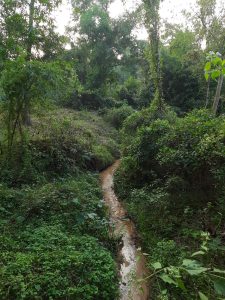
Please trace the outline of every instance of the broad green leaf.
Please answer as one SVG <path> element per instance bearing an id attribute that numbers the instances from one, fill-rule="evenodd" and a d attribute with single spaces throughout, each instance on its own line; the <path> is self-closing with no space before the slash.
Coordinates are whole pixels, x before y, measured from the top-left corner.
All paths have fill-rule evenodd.
<path id="1" fill-rule="evenodd" d="M 218 276 L 214 276 L 213 274 L 212 279 L 212 280 L 214 284 L 214 288 L 217 294 L 224 296 L 225 296 L 225 278 Z"/>
<path id="2" fill-rule="evenodd" d="M 182 263 L 183 266 L 191 268 L 196 268 L 201 267 L 201 265 L 198 261 L 189 259 L 184 259 Z"/>
<path id="3" fill-rule="evenodd" d="M 159 276 L 162 280 L 166 283 L 172 284 L 177 286 L 177 284 L 171 277 L 166 274 L 163 274 Z"/>
<path id="4" fill-rule="evenodd" d="M 155 262 L 157 263 L 153 263 L 152 266 L 155 270 L 161 269 L 162 267 L 161 263 L 159 262 Z"/>
<path id="5" fill-rule="evenodd" d="M 207 62 L 205 66 L 205 71 L 210 71 L 211 69 L 211 62 Z"/>
<path id="6" fill-rule="evenodd" d="M 221 65 L 222 63 L 222 59 L 219 57 L 215 57 L 212 61 L 213 64 L 216 65 Z"/>
<path id="7" fill-rule="evenodd" d="M 225 270 L 222 270 L 215 268 L 214 267 L 213 272 L 218 273 L 225 274 Z"/>
<path id="8" fill-rule="evenodd" d="M 201 246 L 202 249 L 207 252 L 208 250 L 209 249 L 205 246 Z"/>
<path id="9" fill-rule="evenodd" d="M 198 275 L 207 271 L 208 269 L 209 268 L 202 267 L 202 265 L 197 261 L 196 260 L 184 259 L 182 265 L 184 266 L 184 270 L 186 270 L 189 274 L 193 276 L 194 275 Z"/>
<path id="10" fill-rule="evenodd" d="M 212 71 L 211 75 L 212 79 L 214 79 L 218 78 L 221 74 L 222 73 L 218 70 L 213 70 L 215 71 Z"/>
<path id="11" fill-rule="evenodd" d="M 208 300 L 208 297 L 204 294 L 201 292 L 199 292 L 199 296 L 201 300 Z"/>
<path id="12" fill-rule="evenodd" d="M 209 78 L 209 74 L 207 73 L 205 73 L 205 78 L 207 82 Z"/>
<path id="13" fill-rule="evenodd" d="M 193 252 L 192 257 L 200 255 L 204 255 L 206 253 L 203 251 L 198 251 L 194 253 Z"/>
<path id="14" fill-rule="evenodd" d="M 207 271 L 209 269 L 204 267 L 198 267 L 200 268 L 193 269 L 185 268 L 186 271 L 192 276 L 198 275 Z"/>
<path id="15" fill-rule="evenodd" d="M 164 295 L 168 294 L 167 293 L 167 289 L 163 289 L 165 290 L 162 290 L 161 294 Z"/>
<path id="16" fill-rule="evenodd" d="M 180 279 L 182 278 L 177 278 L 176 281 L 179 288 L 185 291 L 186 289 L 185 285 L 184 284 L 183 280 Z"/>

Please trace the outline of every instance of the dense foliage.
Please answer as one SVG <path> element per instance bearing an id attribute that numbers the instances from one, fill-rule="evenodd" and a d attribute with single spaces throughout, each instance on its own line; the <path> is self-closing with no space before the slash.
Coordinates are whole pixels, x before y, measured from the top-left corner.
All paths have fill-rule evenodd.
<path id="1" fill-rule="evenodd" d="M 110 240 L 108 232 L 109 225 L 105 215 L 104 205 L 102 201 L 97 178 L 91 173 L 73 178 L 63 179 L 57 182 L 35 187 L 27 186 L 21 189 L 8 188 L 2 184 L 0 190 L 1 204 L 0 208 L 1 214 L 1 242 L 0 246 L 1 250 L 0 291 L 1 298 L 9 299 L 79 299 L 85 294 L 86 299 L 115 299 L 117 292 L 117 285 L 115 264 L 109 250 L 114 250 L 114 242 Z"/>
<path id="2" fill-rule="evenodd" d="M 121 166 L 116 177 L 117 194 L 125 201 L 129 213 L 136 222 L 140 233 L 141 242 L 149 255 L 149 263 L 159 262 L 161 267 L 157 269 L 172 265 L 178 267 L 184 258 L 188 258 L 200 248 L 201 232 L 209 232 L 210 235 L 206 253 L 200 252 L 198 257 L 201 263 L 208 268 L 215 267 L 219 268 L 224 267 L 225 262 L 221 256 L 224 250 L 222 246 L 224 231 L 224 207 L 223 203 L 225 172 L 225 121 L 224 117 L 215 118 L 210 112 L 203 110 L 193 111 L 183 118 L 178 118 L 167 112 L 159 119 L 153 119 L 153 112 L 149 110 L 138 115 L 132 115 L 126 120 L 123 133 L 127 137 L 123 139 L 123 157 Z M 205 291 L 207 286 L 207 294 L 211 297 L 215 297 L 212 283 L 214 279 L 204 275 L 196 280 L 189 278 L 186 273 L 183 277 L 178 274 L 179 281 L 175 281 L 176 275 L 171 270 L 171 274 L 166 270 L 166 275 L 170 274 L 168 281 L 163 276 L 160 284 L 163 291 L 170 282 L 175 288 L 170 288 L 165 294 L 171 299 L 179 299 L 182 292 L 182 299 L 194 299 L 201 290 Z M 136 127 L 136 132 L 134 136 L 134 119 L 140 122 Z M 221 285 L 225 284 L 225 280 L 222 276 Z M 157 291 L 153 291 L 153 295 L 157 296 Z M 174 266 L 174 272 L 178 270 Z M 195 266 L 190 268 L 199 269 Z"/>
<path id="3" fill-rule="evenodd" d="M 0 163 L 2 167 L 0 173 L 2 181 L 16 185 L 24 183 L 41 181 L 52 178 L 55 176 L 62 176 L 66 174 L 77 174 L 81 170 L 101 170 L 112 163 L 119 154 L 116 139 L 116 132 L 99 117 L 94 114 L 63 109 L 56 109 L 53 106 L 47 114 L 45 111 L 39 112 L 39 116 L 33 116 L 33 126 L 25 131 L 22 143 L 19 139 L 12 150 L 12 159 L 8 161 L 7 149 L 3 145 L 0 157 Z"/>
<path id="4" fill-rule="evenodd" d="M 71 10 L 71 18 L 64 35 L 60 35 L 56 27 L 57 11 L 65 1 L 59 0 L 0 0 L 0 235 L 0 298 L 9 300 L 16 299 L 52 299 L 118 300 L 118 275 L 116 261 L 117 242 L 112 238 L 108 213 L 104 207 L 97 174 L 122 156 L 120 167 L 115 177 L 115 188 L 129 215 L 136 223 L 139 237 L 134 241 L 145 249 L 148 263 L 151 299 L 159 300 L 222 299 L 225 295 L 225 261 L 224 257 L 225 219 L 224 190 L 225 174 L 225 119 L 224 115 L 225 37 L 225 6 L 217 0 L 196 0 L 193 8 L 183 14 L 186 24 L 162 23 L 160 11 L 162 0 L 151 0 L 135 1 L 135 8 L 125 11 L 116 17 L 112 17 L 111 10 L 112 0 L 72 0 L 67 3 Z M 144 26 L 148 30 L 146 39 L 140 40 L 138 30 Z"/>

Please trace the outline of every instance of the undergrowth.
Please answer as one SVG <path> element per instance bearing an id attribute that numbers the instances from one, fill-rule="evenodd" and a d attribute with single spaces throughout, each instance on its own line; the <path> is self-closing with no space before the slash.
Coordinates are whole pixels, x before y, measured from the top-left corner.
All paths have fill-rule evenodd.
<path id="1" fill-rule="evenodd" d="M 109 225 L 101 193 L 98 186 L 98 177 L 90 173 L 73 178 L 63 179 L 59 181 L 41 186 L 25 186 L 21 189 L 8 188 L 4 185 L 0 185 L 0 196 L 1 200 L 0 209 L 1 218 L 0 227 L 1 232 L 0 253 L 0 293 L 1 299 L 103 299 L 117 299 L 117 278 L 115 262 L 111 253 L 115 252 L 116 243 L 109 237 Z"/>
<path id="2" fill-rule="evenodd" d="M 7 148 L 4 143 L 4 130 L 2 136 L 2 147 L 0 155 L 0 162 L 1 170 L 0 172 L 1 180 L 14 185 L 17 185 L 30 182 L 30 183 L 47 180 L 68 174 L 77 174 L 81 171 L 89 170 L 98 171 L 103 169 L 110 165 L 119 155 L 117 142 L 118 140 L 117 131 L 111 127 L 100 117 L 95 113 L 84 111 L 77 112 L 73 110 L 65 109 L 53 108 L 47 112 L 38 110 L 33 117 L 32 125 L 29 129 L 24 128 L 23 141 L 16 140 L 11 151 L 11 157 L 9 160 Z"/>
<path id="3" fill-rule="evenodd" d="M 122 146 L 123 156 L 121 165 L 115 177 L 115 185 L 117 194 L 124 202 L 130 215 L 136 223 L 142 245 L 147 255 L 150 270 L 153 274 L 151 278 L 151 285 L 152 299 L 221 299 L 225 292 L 225 284 L 224 271 L 225 265 L 224 252 L 225 248 L 224 241 L 225 222 L 224 217 L 225 213 L 223 199 L 224 195 L 225 165 L 225 121 L 223 116 L 217 118 L 204 110 L 194 111 L 183 118 L 178 118 L 168 111 L 157 118 L 151 110 L 147 109 L 130 116 L 126 119 L 122 132 Z M 207 236 L 207 243 L 203 240 Z"/>
<path id="4" fill-rule="evenodd" d="M 32 117 L 32 126 L 15 133 L 9 156 L 7 145 L 5 141 L 7 130 L 3 131 L 1 136 L 0 169 L 1 178 L 0 187 L 0 298 L 7 300 L 53 299 L 58 300 L 68 299 L 103 300 L 116 300 L 118 295 L 118 286 L 117 269 L 114 257 L 117 245 L 115 240 L 110 236 L 108 215 L 104 205 L 98 179 L 98 171 L 112 163 L 119 154 L 117 148 L 117 131 L 112 128 L 95 113 L 83 111 L 78 112 L 66 109 L 52 108 L 47 112 L 38 110 Z"/>

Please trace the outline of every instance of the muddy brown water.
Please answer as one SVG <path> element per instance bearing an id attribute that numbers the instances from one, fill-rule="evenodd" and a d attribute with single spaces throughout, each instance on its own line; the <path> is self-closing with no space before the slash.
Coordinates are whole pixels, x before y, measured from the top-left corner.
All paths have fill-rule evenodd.
<path id="1" fill-rule="evenodd" d="M 134 224 L 127 216 L 127 212 L 117 198 L 114 192 L 113 185 L 113 176 L 118 167 L 119 167 L 120 161 L 118 160 L 110 167 L 101 173 L 101 183 L 105 202 L 108 207 L 111 221 L 113 225 L 113 230 L 115 235 L 121 237 L 122 243 L 120 252 L 118 255 L 120 278 L 120 300 L 149 300 L 149 290 L 147 282 L 144 280 L 140 280 L 147 276 L 146 262 L 143 254 L 136 244 L 137 234 Z"/>

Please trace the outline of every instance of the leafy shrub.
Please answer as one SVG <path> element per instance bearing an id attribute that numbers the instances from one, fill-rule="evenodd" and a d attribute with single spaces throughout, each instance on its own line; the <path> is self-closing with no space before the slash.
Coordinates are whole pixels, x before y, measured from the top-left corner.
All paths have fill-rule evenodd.
<path id="1" fill-rule="evenodd" d="M 107 97 L 103 97 L 100 93 L 93 91 L 84 91 L 79 94 L 75 91 L 70 98 L 64 105 L 69 108 L 80 110 L 84 109 L 91 110 L 98 110 L 106 107 L 109 108 L 113 107 L 115 104 L 115 100 L 112 98 Z"/>
<path id="2" fill-rule="evenodd" d="M 149 106 L 150 100 L 153 96 L 151 91 L 152 87 L 149 86 L 149 83 L 147 84 L 131 76 L 123 83 L 123 84 L 116 89 L 116 93 L 117 93 L 116 97 L 119 101 L 123 103 L 125 102 L 130 106 L 134 108 L 139 108 L 139 109 L 144 107 Z"/>
<path id="3" fill-rule="evenodd" d="M 0 187 L 0 196 L 1 200 L 0 207 L 0 214 L 4 220 L 7 216 L 9 223 L 13 224 L 17 227 L 22 227 L 29 224 L 39 224 L 39 222 L 46 222 L 51 223 L 60 222 L 68 231 L 78 232 L 83 234 L 87 232 L 103 241 L 107 245 L 108 241 L 108 223 L 105 217 L 105 212 L 104 203 L 100 200 L 102 196 L 98 184 L 98 177 L 91 174 L 80 175 L 75 179 L 69 179 L 46 184 L 41 186 L 33 187 L 28 186 L 22 189 L 16 189 L 8 188 L 2 184 Z"/>
<path id="4" fill-rule="evenodd" d="M 124 120 L 134 112 L 134 111 L 131 106 L 125 104 L 120 107 L 107 110 L 103 118 L 113 126 L 118 129 L 122 127 Z"/>
<path id="5" fill-rule="evenodd" d="M 201 234 L 202 242 L 200 250 L 192 254 L 190 258 L 183 258 L 176 262 L 176 266 L 172 265 L 166 266 L 160 262 L 152 263 L 151 268 L 153 271 L 152 277 L 157 276 L 165 288 L 163 293 L 165 295 L 174 297 L 174 295 L 183 299 L 196 299 L 198 296 L 201 300 L 213 299 L 218 299 L 219 295 L 224 297 L 225 293 L 225 283 L 224 270 L 213 267 L 213 262 L 208 260 L 206 265 L 204 261 L 205 256 L 210 255 L 221 247 L 217 244 L 212 248 L 210 244 L 211 239 L 208 233 L 202 232 Z M 170 285 L 169 292 L 166 288 Z M 207 297 L 205 294 L 205 290 L 207 290 Z"/>
<path id="6" fill-rule="evenodd" d="M 141 87 L 141 82 L 133 77 L 129 77 L 124 83 L 124 85 L 119 88 L 118 95 L 119 99 L 124 102 L 125 100 L 130 106 L 134 107 L 136 107 L 138 106 L 139 94 Z"/>
<path id="7" fill-rule="evenodd" d="M 156 260 L 164 265 L 171 266 L 172 279 L 176 271 L 178 264 L 200 246 L 200 237 L 195 233 L 203 230 L 209 232 L 219 243 L 223 243 L 224 221 L 224 203 L 220 202 L 224 196 L 225 166 L 225 121 L 224 116 L 216 118 L 209 112 L 205 110 L 197 110 L 188 114 L 183 118 L 177 118 L 168 110 L 159 116 L 149 109 L 134 114 L 127 118 L 122 129 L 122 146 L 123 156 L 121 165 L 115 176 L 115 185 L 118 196 L 125 201 L 128 212 L 136 223 L 143 247 L 149 254 L 149 261 Z M 212 283 L 208 277 L 193 280 L 184 274 L 184 282 L 188 290 L 182 293 L 182 299 L 196 299 L 199 290 L 203 292 L 210 286 L 209 296 L 213 299 L 214 295 Z M 200 264 L 208 266 L 213 265 L 220 269 L 225 267 L 225 261 L 220 259 L 216 250 L 213 254 L 208 251 Z M 177 290 L 177 286 L 168 287 L 168 283 L 160 282 L 160 290 L 169 290 L 161 296 L 167 299 L 180 299 L 181 291 Z M 157 283 L 152 285 L 153 297 L 157 298 L 160 294 Z M 170 261 L 169 252 L 172 256 Z"/>
<path id="8" fill-rule="evenodd" d="M 139 181 L 147 182 L 156 178 L 161 180 L 164 183 L 172 177 L 177 176 L 188 183 L 189 185 L 198 189 L 204 188 L 211 189 L 215 188 L 225 180 L 225 170 L 223 166 L 225 161 L 225 146 L 224 142 L 225 136 L 223 129 L 225 125 L 224 117 L 216 118 L 205 110 L 192 112 L 184 118 L 177 118 L 173 123 L 166 119 L 152 121 L 148 126 L 144 126 L 140 128 L 132 141 L 131 145 L 125 149 L 126 160 L 130 178 L 138 177 Z M 132 168 L 128 166 L 132 162 Z"/>
<path id="9" fill-rule="evenodd" d="M 109 162 L 113 163 L 114 159 L 114 158 L 106 146 L 105 146 L 95 145 L 97 146 L 93 146 L 94 157 L 95 161 L 94 163 L 97 169 L 100 170 L 104 169 L 105 168 L 109 165 Z"/>
<path id="10" fill-rule="evenodd" d="M 30 127 L 28 132 L 29 138 L 24 145 L 16 147 L 13 152 L 13 162 L 10 166 L 4 153 L 8 150 L 4 148 L 0 157 L 1 173 L 1 178 L 6 181 L 15 185 L 36 181 L 42 179 L 70 173 L 76 174 L 80 170 L 100 170 L 111 164 L 114 160 L 119 155 L 116 142 L 117 138 L 117 132 L 102 120 L 102 118 L 94 114 L 87 112 L 77 112 L 72 110 L 51 108 L 53 109 L 48 113 L 43 113 L 34 118 L 32 127 Z"/>
<path id="11" fill-rule="evenodd" d="M 69 178 L 39 186 L 25 186 L 21 189 L 10 188 L 5 185 L 0 185 L 0 214 L 1 218 L 0 225 L 0 258 L 1 262 L 0 269 L 0 299 L 82 299 L 85 294 L 85 299 L 116 299 L 118 290 L 117 283 L 116 267 L 111 253 L 115 251 L 115 241 L 109 237 L 109 223 L 106 217 L 106 212 L 98 182 L 98 177 L 91 174 L 83 174 L 73 179 Z"/>
<path id="12" fill-rule="evenodd" d="M 128 146 L 130 143 L 130 137 L 136 135 L 139 129 L 144 126 L 148 126 L 153 121 L 159 119 L 164 119 L 168 120 L 169 123 L 174 123 L 176 119 L 176 114 L 169 107 L 165 106 L 163 113 L 161 113 L 157 110 L 156 109 L 151 107 L 143 109 L 139 111 L 137 111 L 130 115 L 125 121 L 123 125 L 122 131 L 123 135 L 124 145 L 121 146 L 126 146 L 126 139 L 128 142 Z"/>
<path id="13" fill-rule="evenodd" d="M 28 229 L 22 236 L 22 241 L 17 250 L 6 251 L 1 251 L 1 261 L 0 276 L 1 280 L 0 287 L 0 294 L 2 299 L 81 299 L 85 294 L 85 299 L 115 299 L 117 293 L 116 276 L 114 262 L 112 258 L 108 252 L 102 248 L 94 238 L 86 236 L 74 236 L 66 234 L 59 226 L 43 226 L 29 231 Z"/>
<path id="14" fill-rule="evenodd" d="M 165 240 L 165 239 L 158 242 L 157 243 L 151 256 L 150 259 L 153 262 L 157 262 L 157 261 L 161 263 L 161 265 L 167 266 L 172 264 L 177 265 L 180 263 L 185 256 L 186 253 L 185 250 L 180 247 L 179 248 L 174 240 Z"/>

